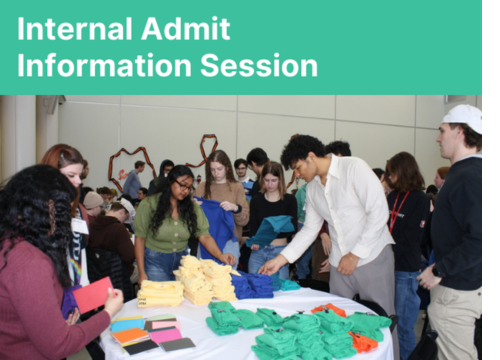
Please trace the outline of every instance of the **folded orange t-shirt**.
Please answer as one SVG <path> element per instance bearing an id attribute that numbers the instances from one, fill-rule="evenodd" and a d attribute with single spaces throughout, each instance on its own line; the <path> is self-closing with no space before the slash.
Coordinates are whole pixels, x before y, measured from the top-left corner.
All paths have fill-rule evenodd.
<path id="1" fill-rule="evenodd" d="M 330 303 L 327 303 L 329 304 L 319 306 L 311 310 L 311 311 L 313 314 L 317 312 L 324 311 L 327 309 L 334 311 L 334 313 L 340 316 L 345 318 L 346 316 L 345 310 L 339 308 Z"/>
<path id="2" fill-rule="evenodd" d="M 349 336 L 350 334 L 353 339 L 353 344 L 352 346 L 356 349 L 358 353 L 365 352 L 367 352 L 378 347 L 378 342 L 365 336 L 359 334 L 355 334 L 349 331 Z"/>

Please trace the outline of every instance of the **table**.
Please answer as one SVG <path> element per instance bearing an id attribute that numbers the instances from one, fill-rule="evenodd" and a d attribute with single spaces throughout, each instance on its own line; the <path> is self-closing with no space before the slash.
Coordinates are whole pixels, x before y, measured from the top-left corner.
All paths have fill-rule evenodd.
<path id="1" fill-rule="evenodd" d="M 263 333 L 263 329 L 245 330 L 241 328 L 237 334 L 218 336 L 206 324 L 205 319 L 211 315 L 207 305 L 196 306 L 186 299 L 178 307 L 162 307 L 138 308 L 136 298 L 126 303 L 114 319 L 135 316 L 149 317 L 167 313 L 175 314 L 182 327 L 181 334 L 185 337 L 191 338 L 197 348 L 186 349 L 170 352 L 165 352 L 160 348 L 147 352 L 131 356 L 127 353 L 123 353 L 121 346 L 112 339 L 109 328 L 101 334 L 101 345 L 106 355 L 106 360 L 131 359 L 135 360 L 152 359 L 215 359 L 219 360 L 226 359 L 234 360 L 238 359 L 257 360 L 259 359 L 251 349 L 251 345 L 256 345 L 255 338 Z M 266 308 L 273 309 L 283 317 L 291 315 L 304 309 L 305 314 L 311 314 L 310 310 L 320 305 L 330 303 L 346 311 L 347 315 L 351 315 L 356 311 L 371 312 L 369 309 L 351 300 L 326 293 L 305 288 L 299 290 L 286 292 L 282 291 L 274 292 L 274 299 L 248 299 L 236 301 L 231 303 L 236 309 L 246 309 L 256 312 L 258 308 Z M 349 359 L 356 360 L 394 360 L 393 353 L 392 338 L 388 327 L 382 330 L 384 337 L 384 341 L 380 343 L 378 348 L 367 353 L 357 354 Z"/>

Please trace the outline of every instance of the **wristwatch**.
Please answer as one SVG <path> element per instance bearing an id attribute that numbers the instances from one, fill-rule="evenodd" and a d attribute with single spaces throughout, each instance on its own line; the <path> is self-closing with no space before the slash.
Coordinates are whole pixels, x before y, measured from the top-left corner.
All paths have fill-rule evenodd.
<path id="1" fill-rule="evenodd" d="M 443 274 L 440 273 L 438 269 L 434 266 L 432 270 L 433 275 L 437 277 L 443 278 Z"/>
<path id="2" fill-rule="evenodd" d="M 241 212 L 242 210 L 242 206 L 238 204 L 236 204 L 237 208 L 237 210 L 232 212 L 235 214 L 237 214 Z"/>

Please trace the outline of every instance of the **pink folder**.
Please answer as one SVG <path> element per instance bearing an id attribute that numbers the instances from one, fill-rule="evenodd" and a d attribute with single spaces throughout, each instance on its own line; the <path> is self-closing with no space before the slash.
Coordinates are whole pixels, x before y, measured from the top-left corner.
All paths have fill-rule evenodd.
<path id="1" fill-rule="evenodd" d="M 156 321 L 152 323 L 152 328 L 155 329 L 170 327 L 174 327 L 180 330 L 181 330 L 181 326 L 180 322 L 176 321 Z"/>
<path id="2" fill-rule="evenodd" d="M 180 332 L 177 328 L 173 329 L 167 329 L 169 330 L 150 332 L 149 334 L 150 338 L 157 344 L 164 342 L 180 339 L 182 338 L 182 336 Z"/>

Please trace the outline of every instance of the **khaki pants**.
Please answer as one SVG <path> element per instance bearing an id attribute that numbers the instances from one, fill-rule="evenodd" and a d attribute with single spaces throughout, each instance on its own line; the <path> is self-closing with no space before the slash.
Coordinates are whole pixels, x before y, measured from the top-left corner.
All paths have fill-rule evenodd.
<path id="1" fill-rule="evenodd" d="M 432 329 L 438 331 L 438 356 L 439 360 L 474 360 L 478 359 L 477 349 L 474 345 L 474 341 L 475 319 L 478 319 L 482 313 L 482 287 L 473 291 L 460 291 L 438 285 L 431 290 L 431 303 L 428 308 L 428 313 L 430 325 Z"/>

